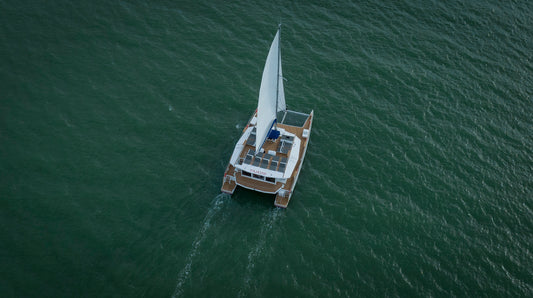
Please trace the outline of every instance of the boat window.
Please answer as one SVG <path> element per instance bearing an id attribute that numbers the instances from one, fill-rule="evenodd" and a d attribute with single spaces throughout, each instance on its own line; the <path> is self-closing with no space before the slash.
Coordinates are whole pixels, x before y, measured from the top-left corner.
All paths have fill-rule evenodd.
<path id="1" fill-rule="evenodd" d="M 266 181 L 268 182 L 275 183 L 275 178 L 270 177 L 266 177 Z"/>
<path id="2" fill-rule="evenodd" d="M 254 178 L 264 180 L 264 177 L 260 175 L 253 174 L 253 176 Z"/>
<path id="3" fill-rule="evenodd" d="M 250 173 L 246 171 L 242 171 L 242 175 L 246 176 L 251 177 L 251 173 Z"/>

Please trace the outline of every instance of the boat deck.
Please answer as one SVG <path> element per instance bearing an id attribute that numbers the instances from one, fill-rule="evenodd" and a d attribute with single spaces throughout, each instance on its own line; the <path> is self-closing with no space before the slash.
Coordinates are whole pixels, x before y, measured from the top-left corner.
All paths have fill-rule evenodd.
<path id="1" fill-rule="evenodd" d="M 286 208 L 289 202 L 297 180 L 306 152 L 309 140 L 309 135 L 303 137 L 304 130 L 308 130 L 310 135 L 313 117 L 313 111 L 305 121 L 304 125 L 300 127 L 283 124 L 278 124 L 278 128 L 282 128 L 298 137 L 301 141 L 299 149 L 299 159 L 290 177 L 283 183 L 281 182 L 273 183 L 257 179 L 243 175 L 240 171 L 236 170 L 234 166 L 229 163 L 224 175 L 224 180 L 221 190 L 226 193 L 232 194 L 237 185 L 253 190 L 266 193 L 276 194 L 274 205 L 278 207 Z M 274 141 L 266 141 L 263 147 L 266 153 L 270 150 L 275 152 L 279 159 L 289 157 L 290 152 L 279 152 L 281 137 Z M 247 154 L 250 150 L 255 150 L 255 146 L 253 146 L 253 142 L 246 142 L 244 147 L 239 156 L 238 163 L 244 162 Z M 269 168 L 276 170 L 281 168 L 281 163 L 272 165 L 274 159 L 268 159 L 264 165 Z"/>

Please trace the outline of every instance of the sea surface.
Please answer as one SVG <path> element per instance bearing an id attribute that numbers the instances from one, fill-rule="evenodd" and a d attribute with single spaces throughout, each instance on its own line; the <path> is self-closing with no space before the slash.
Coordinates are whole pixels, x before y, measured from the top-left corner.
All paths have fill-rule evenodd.
<path id="1" fill-rule="evenodd" d="M 533 297 L 533 2 L 485 0 L 417 1 L 140 1 L 0 0 L 0 297 Z M 289 109 L 315 113 L 309 148 L 295 192 L 287 209 L 275 209 L 272 196 L 240 189 L 232 196 L 220 194 L 222 176 L 234 146 L 256 106 L 261 75 L 268 50 L 280 20 L 282 24 L 281 43 L 286 98 Z"/>

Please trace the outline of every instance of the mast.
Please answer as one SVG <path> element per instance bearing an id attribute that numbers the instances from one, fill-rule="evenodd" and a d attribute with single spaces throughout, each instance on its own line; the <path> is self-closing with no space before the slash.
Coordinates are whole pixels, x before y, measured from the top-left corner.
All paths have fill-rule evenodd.
<path id="1" fill-rule="evenodd" d="M 276 116 L 275 125 L 274 129 L 277 130 L 277 115 L 278 107 L 279 91 L 279 87 L 280 73 L 279 73 L 281 61 L 280 45 L 281 33 L 281 23 L 279 23 L 278 28 L 278 53 L 277 75 L 276 92 Z"/>

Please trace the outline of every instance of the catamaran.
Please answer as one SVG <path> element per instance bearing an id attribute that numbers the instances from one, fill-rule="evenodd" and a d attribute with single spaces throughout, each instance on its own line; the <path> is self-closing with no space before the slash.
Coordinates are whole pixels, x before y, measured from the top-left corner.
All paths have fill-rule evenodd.
<path id="1" fill-rule="evenodd" d="M 237 186 L 264 193 L 275 194 L 274 206 L 286 208 L 290 200 L 301 169 L 308 146 L 313 118 L 313 112 L 305 113 L 287 110 L 285 101 L 280 48 L 280 37 L 281 27 L 279 26 L 270 48 L 262 75 L 257 108 L 250 119 L 235 147 L 225 172 L 221 189 L 223 193 L 233 194 Z"/>

